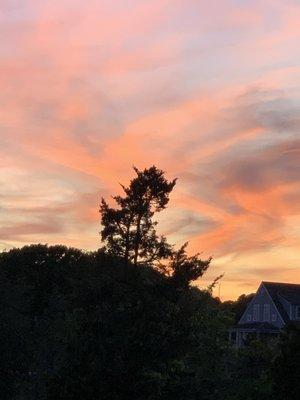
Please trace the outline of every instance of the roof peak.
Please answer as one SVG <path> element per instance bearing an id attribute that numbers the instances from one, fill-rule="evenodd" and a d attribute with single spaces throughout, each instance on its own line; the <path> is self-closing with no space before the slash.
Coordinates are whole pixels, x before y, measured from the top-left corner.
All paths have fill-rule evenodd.
<path id="1" fill-rule="evenodd" d="M 279 282 L 265 281 L 260 282 L 263 284 L 274 285 L 278 285 L 293 286 L 299 286 L 300 288 L 300 284 L 296 283 L 283 282 Z"/>
<path id="2" fill-rule="evenodd" d="M 273 300 L 273 301 L 280 313 L 287 322 L 290 318 L 282 305 L 282 299 L 293 305 L 300 305 L 300 284 L 283 283 L 275 282 L 262 282 L 262 284 L 265 288 Z"/>

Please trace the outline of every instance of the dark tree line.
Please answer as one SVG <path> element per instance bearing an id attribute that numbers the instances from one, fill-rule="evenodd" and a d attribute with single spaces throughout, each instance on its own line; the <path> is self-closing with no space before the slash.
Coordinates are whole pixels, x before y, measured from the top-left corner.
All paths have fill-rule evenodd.
<path id="1" fill-rule="evenodd" d="M 256 342 L 247 348 L 237 352 L 228 343 L 227 329 L 242 310 L 249 298 L 242 297 L 236 302 L 223 303 L 212 297 L 211 290 L 201 291 L 191 284 L 209 268 L 210 260 L 201 260 L 200 255 L 188 256 L 185 243 L 179 250 L 168 244 L 166 238 L 157 234 L 154 215 L 166 207 L 175 182 L 166 180 L 163 172 L 152 167 L 141 172 L 135 169 L 136 176 L 124 190 L 124 195 L 115 197 L 117 209 L 102 200 L 101 207 L 103 249 L 95 252 L 85 252 L 63 246 L 33 245 L 0 253 L 0 397 L 4 400 L 175 400 L 274 400 L 297 399 L 299 392 L 299 335 L 297 331 L 285 333 L 275 347 Z"/>

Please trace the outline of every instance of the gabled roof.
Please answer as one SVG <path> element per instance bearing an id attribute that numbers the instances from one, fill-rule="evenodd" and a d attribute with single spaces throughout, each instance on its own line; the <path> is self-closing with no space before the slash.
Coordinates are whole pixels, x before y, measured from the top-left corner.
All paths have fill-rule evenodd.
<path id="1" fill-rule="evenodd" d="M 268 292 L 272 299 L 279 312 L 286 323 L 290 321 L 290 319 L 283 306 L 280 300 L 280 296 L 281 297 L 291 304 L 296 305 L 300 305 L 300 284 L 281 283 L 271 282 L 262 282 L 262 283 Z"/>

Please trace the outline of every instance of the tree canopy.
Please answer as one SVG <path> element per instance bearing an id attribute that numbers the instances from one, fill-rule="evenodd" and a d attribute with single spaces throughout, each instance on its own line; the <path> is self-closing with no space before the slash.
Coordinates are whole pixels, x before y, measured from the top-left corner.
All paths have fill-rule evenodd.
<path id="1" fill-rule="evenodd" d="M 155 229 L 157 222 L 153 220 L 154 214 L 161 211 L 166 208 L 169 200 L 169 195 L 176 183 L 176 178 L 169 182 L 164 176 L 164 172 L 153 166 L 142 171 L 134 167 L 136 177 L 130 181 L 129 186 L 121 185 L 125 195 L 113 196 L 118 208 L 111 208 L 106 201 L 102 198 L 100 208 L 102 228 L 101 233 L 101 237 L 106 246 L 106 248 L 110 253 L 124 258 L 125 264 L 132 262 L 135 266 L 139 262 L 148 263 L 152 263 L 160 259 L 168 257 L 171 253 L 171 246 L 167 243 L 166 239 L 163 235 L 158 236 Z"/>
<path id="2" fill-rule="evenodd" d="M 157 236 L 154 215 L 166 208 L 176 180 L 168 181 L 156 166 L 142 171 L 134 169 L 136 176 L 127 187 L 123 186 L 124 196 L 114 196 L 118 208 L 110 207 L 103 198 L 100 207 L 104 247 L 96 252 L 86 252 L 65 246 L 31 245 L 0 252 L 0 386 L 1 400 L 186 400 L 295 400 L 299 394 L 299 331 L 295 330 L 284 333 L 278 345 L 272 347 L 258 341 L 239 351 L 232 349 L 228 341 L 228 329 L 243 311 L 252 295 L 243 295 L 235 302 L 222 302 L 212 296 L 211 288 L 216 280 L 204 291 L 190 284 L 205 273 L 210 265 L 212 259 L 202 260 L 199 254 L 187 255 L 187 243 L 176 250 L 164 236 Z"/>

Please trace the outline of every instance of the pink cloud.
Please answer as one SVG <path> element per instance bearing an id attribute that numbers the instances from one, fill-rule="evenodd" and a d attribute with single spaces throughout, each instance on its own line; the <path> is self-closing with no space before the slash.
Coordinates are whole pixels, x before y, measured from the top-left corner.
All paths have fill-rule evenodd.
<path id="1" fill-rule="evenodd" d="M 56 241 L 87 248 L 99 247 L 97 207 L 100 195 L 106 196 L 119 190 L 118 182 L 127 182 L 132 175 L 130 167 L 134 164 L 141 168 L 154 163 L 166 170 L 170 177 L 178 176 L 179 180 L 170 205 L 170 214 L 163 215 L 161 230 L 169 233 L 173 242 L 189 239 L 191 251 L 203 251 L 216 257 L 210 277 L 224 268 L 227 272 L 224 288 L 228 297 L 233 287 L 236 292 L 253 289 L 272 263 L 269 273 L 280 280 L 280 263 L 285 263 L 284 250 L 298 255 L 299 233 L 291 222 L 299 217 L 299 181 L 297 173 L 300 89 L 298 60 L 300 7 L 294 2 L 244 2 L 238 6 L 236 1 L 156 0 L 152 2 L 133 0 L 127 2 L 62 0 L 58 5 L 48 0 L 41 2 L 2 2 L 0 37 L 3 43 L 0 52 L 0 133 L 1 139 L 0 158 L 1 176 L 0 211 L 2 244 L 13 245 L 39 241 L 52 243 Z M 294 260 L 290 259 L 291 266 L 286 275 L 294 280 L 299 279 Z M 250 263 L 256 263 L 257 275 L 244 272 L 244 278 L 239 276 Z M 280 254 L 275 263 L 273 253 Z"/>

